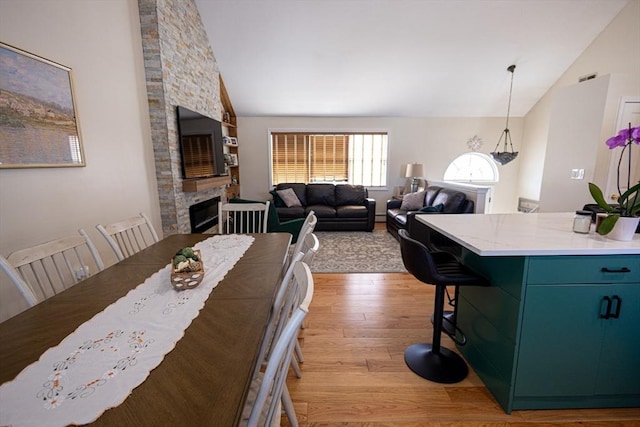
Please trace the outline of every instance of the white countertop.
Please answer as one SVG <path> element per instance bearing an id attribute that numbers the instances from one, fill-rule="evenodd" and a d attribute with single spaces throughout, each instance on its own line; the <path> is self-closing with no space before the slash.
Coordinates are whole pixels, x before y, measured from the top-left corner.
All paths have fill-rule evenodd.
<path id="1" fill-rule="evenodd" d="M 624 242 L 610 239 L 595 233 L 593 223 L 589 234 L 580 234 L 572 231 L 574 213 L 516 213 L 512 214 L 428 214 L 416 215 L 417 219 L 475 253 L 482 256 L 598 255 L 640 254 L 640 234 L 635 234 L 632 241 Z"/>

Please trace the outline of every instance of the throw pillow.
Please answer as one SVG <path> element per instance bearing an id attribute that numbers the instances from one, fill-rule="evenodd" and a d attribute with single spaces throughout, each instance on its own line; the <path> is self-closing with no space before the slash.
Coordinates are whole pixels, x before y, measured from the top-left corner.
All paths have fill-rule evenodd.
<path id="1" fill-rule="evenodd" d="M 429 213 L 438 213 L 443 211 L 444 205 L 442 204 L 437 204 L 439 205 L 431 206 L 427 206 L 420 209 L 420 212 Z"/>
<path id="2" fill-rule="evenodd" d="M 269 192 L 272 196 L 275 207 L 278 208 L 285 207 L 286 205 L 284 202 L 277 193 L 278 192 L 274 189 Z"/>
<path id="3" fill-rule="evenodd" d="M 418 192 L 405 194 L 402 200 L 401 209 L 407 211 L 413 211 L 421 209 L 424 205 L 425 195 L 425 191 L 420 191 Z"/>
<path id="4" fill-rule="evenodd" d="M 300 201 L 292 188 L 288 188 L 283 190 L 277 190 L 278 195 L 283 201 L 286 205 L 288 207 L 301 206 Z"/>
<path id="5" fill-rule="evenodd" d="M 306 191 L 307 206 L 319 205 L 323 205 L 332 207 L 336 206 L 335 199 L 335 184 L 312 183 L 314 184 L 307 184 L 307 193 Z"/>

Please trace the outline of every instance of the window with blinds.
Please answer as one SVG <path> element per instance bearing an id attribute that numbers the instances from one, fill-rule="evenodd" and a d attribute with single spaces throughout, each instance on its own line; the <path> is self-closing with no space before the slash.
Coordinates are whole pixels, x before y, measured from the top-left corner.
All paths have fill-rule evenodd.
<path id="1" fill-rule="evenodd" d="M 386 133 L 320 133 L 290 132 L 271 132 L 272 185 L 285 182 L 295 182 L 312 183 L 316 182 L 335 183 L 348 183 L 373 187 L 386 185 L 388 142 Z"/>
<path id="2" fill-rule="evenodd" d="M 214 175 L 214 157 L 211 134 L 203 135 L 191 135 L 182 137 L 182 150 L 184 174 L 185 178 L 192 178 L 205 177 Z"/>

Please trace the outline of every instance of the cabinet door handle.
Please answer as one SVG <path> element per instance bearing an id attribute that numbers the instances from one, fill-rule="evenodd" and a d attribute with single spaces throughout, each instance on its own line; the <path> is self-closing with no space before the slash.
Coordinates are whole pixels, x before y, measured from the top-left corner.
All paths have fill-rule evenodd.
<path id="1" fill-rule="evenodd" d="M 600 313 L 599 317 L 602 319 L 609 319 L 611 316 L 611 307 L 612 301 L 610 297 L 608 296 L 604 296 L 601 301 L 601 306 Z M 606 311 L 603 315 L 602 313 L 602 304 L 605 300 L 606 302 Z"/>
<path id="2" fill-rule="evenodd" d="M 621 308 L 621 299 L 619 296 L 615 295 L 613 295 L 612 300 L 616 302 L 615 309 L 615 313 L 614 313 L 610 315 L 611 318 L 618 319 L 619 317 L 620 312 Z"/>
<path id="3" fill-rule="evenodd" d="M 601 270 L 601 272 L 610 273 L 629 273 L 631 270 L 629 268 L 625 267 L 623 267 L 619 269 L 610 269 L 606 267 L 602 267 Z"/>

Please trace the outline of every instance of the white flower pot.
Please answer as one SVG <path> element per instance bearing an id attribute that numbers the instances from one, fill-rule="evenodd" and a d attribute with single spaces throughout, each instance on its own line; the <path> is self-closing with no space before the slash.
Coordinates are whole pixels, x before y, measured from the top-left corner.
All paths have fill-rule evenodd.
<path id="1" fill-rule="evenodd" d="M 620 217 L 616 222 L 611 232 L 607 234 L 607 237 L 615 240 L 622 241 L 631 241 L 637 228 L 638 224 L 640 220 L 640 217 Z"/>

